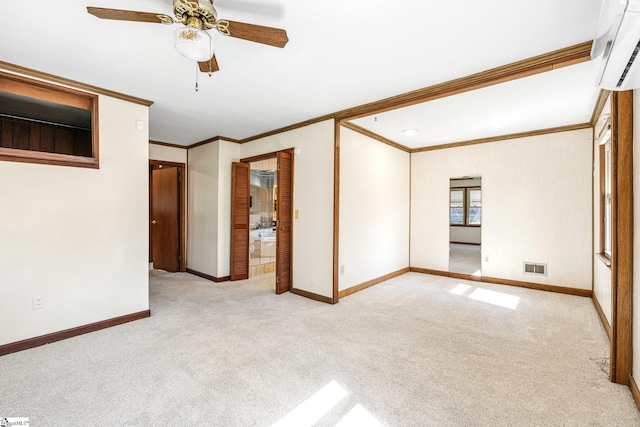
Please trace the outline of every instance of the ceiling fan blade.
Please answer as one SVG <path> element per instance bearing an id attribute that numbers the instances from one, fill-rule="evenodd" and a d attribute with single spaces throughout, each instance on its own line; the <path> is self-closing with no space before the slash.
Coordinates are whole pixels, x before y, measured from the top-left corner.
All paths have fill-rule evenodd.
<path id="1" fill-rule="evenodd" d="M 174 22 L 173 18 L 167 15 L 147 12 L 132 11 L 128 10 L 113 9 L 94 7 L 87 7 L 88 13 L 102 19 L 106 19 L 141 22 L 160 23 L 170 24 Z"/>
<path id="2" fill-rule="evenodd" d="M 273 46 L 283 48 L 289 40 L 285 30 L 281 29 L 250 24 L 234 21 L 226 21 L 228 24 L 228 30 L 231 37 L 237 38 Z"/>
<path id="3" fill-rule="evenodd" d="M 207 61 L 199 62 L 199 68 L 201 72 L 210 73 L 214 72 L 219 71 L 219 68 L 215 54 L 211 59 Z"/>

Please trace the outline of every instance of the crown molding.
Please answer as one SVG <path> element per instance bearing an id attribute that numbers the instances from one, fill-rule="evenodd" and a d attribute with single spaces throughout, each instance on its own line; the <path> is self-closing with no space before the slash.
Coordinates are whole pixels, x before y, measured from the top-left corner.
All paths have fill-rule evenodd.
<path id="1" fill-rule="evenodd" d="M 583 43 L 498 67 L 471 75 L 402 94 L 335 113 L 336 119 L 341 120 L 351 120 L 363 117 L 442 98 L 502 83 L 583 62 L 590 60 L 591 41 Z"/>
<path id="2" fill-rule="evenodd" d="M 411 149 L 394 141 L 375 133 L 354 124 L 350 122 L 342 122 L 341 125 L 346 128 L 378 141 L 396 148 L 409 153 L 411 152 Z"/>
<path id="3" fill-rule="evenodd" d="M 583 124 L 578 124 L 542 129 L 531 131 L 508 134 L 485 138 L 449 143 L 440 145 L 417 148 L 411 150 L 411 153 L 417 153 L 465 146 L 481 144 L 506 140 L 516 139 L 553 133 L 557 133 L 576 130 L 587 129 L 593 126 L 589 123 L 581 123 Z"/>

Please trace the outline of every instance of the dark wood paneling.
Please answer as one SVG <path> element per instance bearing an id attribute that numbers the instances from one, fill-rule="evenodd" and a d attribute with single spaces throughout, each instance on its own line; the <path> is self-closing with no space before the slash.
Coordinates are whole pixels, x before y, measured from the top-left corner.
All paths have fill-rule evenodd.
<path id="1" fill-rule="evenodd" d="M 29 149 L 33 151 L 40 151 L 41 145 L 41 131 L 42 127 L 40 126 L 31 126 L 30 131 L 30 147 Z M 90 158 L 91 154 L 89 154 Z"/>
<path id="2" fill-rule="evenodd" d="M 0 122 L 1 129 L 0 134 L 0 147 L 30 151 L 54 153 L 87 157 L 92 157 L 92 135 L 90 131 L 85 130 L 73 129 L 23 120 L 13 119 L 2 119 Z"/>
<path id="3" fill-rule="evenodd" d="M 81 167 L 86 168 L 99 169 L 99 162 L 97 158 L 93 157 L 84 157 L 54 153 L 36 152 L 28 150 L 20 150 L 5 148 L 0 148 L 0 161 L 8 161 L 52 165 L 62 166 Z M 38 154 L 35 157 L 34 153 Z"/>
<path id="4" fill-rule="evenodd" d="M 79 130 L 73 130 L 73 154 L 78 156 L 91 157 L 92 155 L 92 145 L 91 132 L 87 131 Z"/>
<path id="5" fill-rule="evenodd" d="M 36 347 L 80 335 L 123 324 L 129 322 L 145 318 L 150 316 L 150 310 L 145 310 L 139 312 L 117 317 L 65 330 L 24 340 L 0 346 L 0 356 Z"/>
<path id="6" fill-rule="evenodd" d="M 91 111 L 91 130 L 76 130 L 63 126 L 46 124 L 29 118 L 0 120 L 0 153 L 0 160 L 55 165 L 95 168 L 99 168 L 98 153 L 98 96 L 94 93 L 86 93 L 67 87 L 57 86 L 48 82 L 6 73 L 0 71 L 0 91 L 11 93 Z M 8 69 L 21 69 L 0 61 L 0 65 L 6 64 Z M 63 156 L 53 156 L 49 154 L 58 154 Z"/>
<path id="7" fill-rule="evenodd" d="M 1 120 L 2 125 L 0 139 L 0 146 L 6 148 L 13 148 L 13 122 L 6 120 Z"/>
<path id="8" fill-rule="evenodd" d="M 17 122 L 13 124 L 13 142 L 11 148 L 17 149 L 30 150 L 30 125 L 25 123 L 17 123 Z"/>
<path id="9" fill-rule="evenodd" d="M 73 133 L 70 129 L 54 128 L 55 151 L 56 153 L 73 155 L 74 153 Z"/>
<path id="10" fill-rule="evenodd" d="M 55 153 L 55 128 L 48 126 L 44 126 L 40 128 L 40 151 L 44 152 Z"/>

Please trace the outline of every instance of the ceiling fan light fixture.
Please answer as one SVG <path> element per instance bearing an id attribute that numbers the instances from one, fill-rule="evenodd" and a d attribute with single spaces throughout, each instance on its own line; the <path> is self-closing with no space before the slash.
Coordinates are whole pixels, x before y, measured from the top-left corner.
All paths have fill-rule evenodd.
<path id="1" fill-rule="evenodd" d="M 205 31 L 198 28 L 190 27 L 183 27 L 177 29 L 174 33 L 174 41 L 175 49 L 183 56 L 193 61 L 201 62 L 209 60 L 214 55 L 214 44 L 209 34 Z"/>

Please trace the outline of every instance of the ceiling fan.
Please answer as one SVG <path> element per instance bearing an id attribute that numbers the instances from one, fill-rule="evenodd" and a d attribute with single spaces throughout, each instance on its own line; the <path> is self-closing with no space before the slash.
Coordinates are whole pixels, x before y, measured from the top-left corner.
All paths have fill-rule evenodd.
<path id="1" fill-rule="evenodd" d="M 182 55 L 198 62 L 200 71 L 211 74 L 219 69 L 215 55 L 213 42 L 207 30 L 216 29 L 224 35 L 282 48 L 287 44 L 288 38 L 285 30 L 281 29 L 233 21 L 218 19 L 216 10 L 213 5 L 213 0 L 173 0 L 173 10 L 175 17 L 164 14 L 94 7 L 87 7 L 88 13 L 102 19 L 169 24 L 179 23 L 185 25 L 174 32 L 174 41 L 176 50 Z"/>

